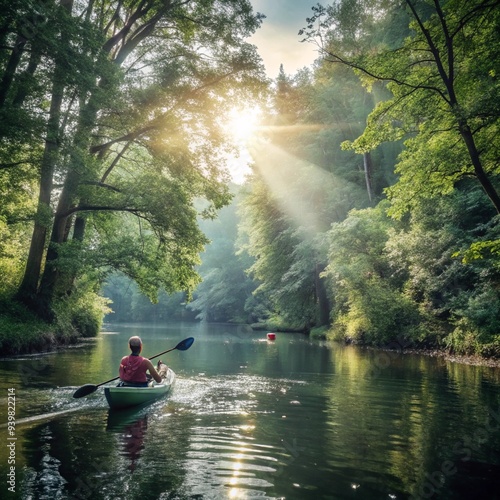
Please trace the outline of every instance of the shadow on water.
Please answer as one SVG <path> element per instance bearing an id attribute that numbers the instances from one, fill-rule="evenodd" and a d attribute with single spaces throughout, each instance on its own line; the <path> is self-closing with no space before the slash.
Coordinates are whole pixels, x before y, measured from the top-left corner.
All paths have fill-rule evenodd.
<path id="1" fill-rule="evenodd" d="M 110 432 L 120 433 L 128 426 L 133 424 L 140 419 L 147 415 L 147 405 L 138 407 L 134 407 L 126 409 L 116 410 L 110 409 L 108 410 L 106 430 Z"/>

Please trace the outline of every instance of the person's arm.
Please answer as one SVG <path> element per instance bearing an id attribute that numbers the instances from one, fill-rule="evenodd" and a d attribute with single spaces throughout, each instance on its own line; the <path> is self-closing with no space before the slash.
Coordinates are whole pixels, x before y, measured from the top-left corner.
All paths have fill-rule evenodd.
<path id="1" fill-rule="evenodd" d="M 124 380 L 125 376 L 125 362 L 127 358 L 127 356 L 124 356 L 121 360 L 119 368 L 119 375 L 121 380 Z"/>
<path id="2" fill-rule="evenodd" d="M 149 359 L 146 359 L 145 362 L 147 368 L 149 372 L 156 382 L 160 383 L 162 382 L 162 378 L 161 377 L 156 370 L 154 366 Z"/>

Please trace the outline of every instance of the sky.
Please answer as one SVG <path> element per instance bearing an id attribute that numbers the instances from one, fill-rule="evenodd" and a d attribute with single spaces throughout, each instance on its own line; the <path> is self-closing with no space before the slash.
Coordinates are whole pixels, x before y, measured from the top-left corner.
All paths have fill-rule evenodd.
<path id="1" fill-rule="evenodd" d="M 311 7 L 320 3 L 325 4 L 325 1 L 315 0 L 250 0 L 255 11 L 266 15 L 261 27 L 248 41 L 256 46 L 265 66 L 267 76 L 271 79 L 278 77 L 280 65 L 283 64 L 285 74 L 294 75 L 296 71 L 305 67 L 311 66 L 318 56 L 317 47 L 308 42 L 300 43 L 302 37 L 298 35 L 299 30 L 307 25 L 306 18 L 311 17 L 313 13 Z M 240 156 L 229 160 L 229 167 L 233 182 L 240 184 L 244 182 L 245 177 L 250 171 L 248 164 L 253 160 L 247 148 L 243 145 L 240 150 Z M 233 123 L 232 127 L 239 128 L 238 123 Z"/>
<path id="2" fill-rule="evenodd" d="M 306 25 L 306 18 L 312 16 L 313 12 L 311 7 L 319 3 L 325 3 L 318 0 L 251 0 L 254 11 L 262 13 L 266 16 L 261 27 L 249 41 L 258 47 L 258 51 L 265 65 L 267 76 L 274 79 L 278 76 L 280 64 L 283 64 L 285 73 L 291 75 L 305 66 L 310 66 L 318 56 L 316 47 L 312 44 L 307 42 L 301 43 L 298 31 Z"/>

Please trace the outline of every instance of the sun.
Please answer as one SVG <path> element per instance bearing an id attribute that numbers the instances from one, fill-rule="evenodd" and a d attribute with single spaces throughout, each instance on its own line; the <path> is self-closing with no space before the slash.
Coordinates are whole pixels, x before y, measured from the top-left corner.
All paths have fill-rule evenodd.
<path id="1" fill-rule="evenodd" d="M 255 133 L 258 127 L 261 111 L 258 106 L 251 106 L 247 107 L 233 107 L 229 113 L 225 122 L 224 127 L 236 142 L 245 143 L 249 141 Z"/>

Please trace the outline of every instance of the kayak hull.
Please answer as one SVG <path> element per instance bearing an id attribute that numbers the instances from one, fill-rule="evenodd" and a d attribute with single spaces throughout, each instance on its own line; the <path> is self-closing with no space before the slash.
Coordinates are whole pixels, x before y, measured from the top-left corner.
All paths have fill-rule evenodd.
<path id="1" fill-rule="evenodd" d="M 146 387 L 132 387 L 128 386 L 120 387 L 106 387 L 104 391 L 105 397 L 111 409 L 123 409 L 146 404 L 154 401 L 168 394 L 175 382 L 175 373 L 169 368 L 167 374 L 162 383 Z"/>

